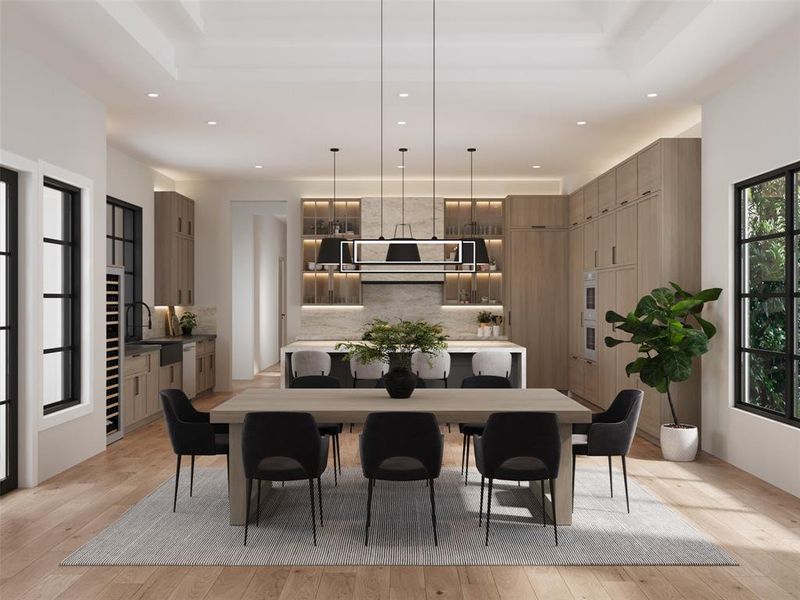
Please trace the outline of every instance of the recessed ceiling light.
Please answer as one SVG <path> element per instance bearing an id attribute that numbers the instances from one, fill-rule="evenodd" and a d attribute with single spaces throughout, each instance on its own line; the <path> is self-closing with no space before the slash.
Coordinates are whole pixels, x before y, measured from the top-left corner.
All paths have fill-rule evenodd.
<path id="1" fill-rule="evenodd" d="M 151 92 L 146 95 L 150 98 L 158 98 L 159 96 L 159 94 L 154 92 Z"/>
<path id="2" fill-rule="evenodd" d="M 217 121 L 216 121 L 211 120 L 207 121 L 207 124 L 212 126 L 217 125 Z"/>
<path id="3" fill-rule="evenodd" d="M 658 97 L 658 93 L 652 92 L 650 93 L 648 93 L 647 96 L 649 98 L 653 98 Z"/>
<path id="4" fill-rule="evenodd" d="M 403 126 L 407 124 L 407 122 L 402 120 L 397 122 L 398 125 Z"/>
<path id="5" fill-rule="evenodd" d="M 575 123 L 579 126 L 583 126 L 587 124 L 587 121 L 586 121 L 580 120 L 582 121 L 578 121 Z"/>
<path id="6" fill-rule="evenodd" d="M 409 97 L 409 93 L 405 92 L 401 92 L 397 95 L 402 98 L 406 98 Z"/>
<path id="7" fill-rule="evenodd" d="M 397 168 L 400 169 L 404 169 L 404 166 L 402 165 L 398 165 Z"/>
<path id="8" fill-rule="evenodd" d="M 258 164 L 254 166 L 256 167 L 254 168 L 259 169 L 263 169 L 263 165 Z"/>
<path id="9" fill-rule="evenodd" d="M 539 169 L 542 167 L 539 165 L 532 165 L 532 168 L 535 169 Z"/>

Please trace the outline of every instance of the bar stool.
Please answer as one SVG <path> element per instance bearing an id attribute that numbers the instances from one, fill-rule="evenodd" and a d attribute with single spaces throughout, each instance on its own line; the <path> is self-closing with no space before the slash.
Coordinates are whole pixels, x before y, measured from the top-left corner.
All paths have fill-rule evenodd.
<path id="1" fill-rule="evenodd" d="M 475 353 L 472 358 L 472 369 L 473 375 L 479 376 L 483 375 L 510 378 L 512 362 L 512 356 L 510 352 L 501 350 L 484 350 Z"/>
<path id="2" fill-rule="evenodd" d="M 292 374 L 294 378 L 314 375 L 318 375 L 329 376 L 331 368 L 331 356 L 326 352 L 311 350 L 303 350 L 292 353 L 291 360 Z"/>

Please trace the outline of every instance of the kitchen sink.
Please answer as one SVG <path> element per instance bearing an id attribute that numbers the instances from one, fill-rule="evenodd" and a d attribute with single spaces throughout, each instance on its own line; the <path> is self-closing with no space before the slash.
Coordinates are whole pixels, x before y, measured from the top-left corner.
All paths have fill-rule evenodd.
<path id="1" fill-rule="evenodd" d="M 141 345 L 160 346 L 160 366 L 173 365 L 171 364 L 181 363 L 183 359 L 183 344 L 179 341 L 172 341 L 168 342 L 143 340 L 136 345 Z"/>

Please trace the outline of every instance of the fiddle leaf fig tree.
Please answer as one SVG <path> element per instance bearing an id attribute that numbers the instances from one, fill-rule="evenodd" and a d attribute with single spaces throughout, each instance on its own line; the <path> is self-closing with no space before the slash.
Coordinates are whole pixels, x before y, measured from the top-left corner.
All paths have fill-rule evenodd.
<path id="1" fill-rule="evenodd" d="M 606 346 L 611 347 L 630 342 L 638 347 L 639 356 L 625 367 L 627 375 L 638 374 L 642 382 L 662 393 L 666 392 L 675 428 L 680 426 L 671 395 L 670 383 L 688 380 L 692 373 L 692 359 L 707 353 L 709 340 L 717 333 L 715 326 L 700 316 L 705 304 L 717 300 L 722 292 L 721 288 L 711 288 L 692 294 L 671 282 L 671 288 L 658 288 L 641 298 L 633 311 L 624 316 L 609 310 L 605 316 L 606 322 L 615 325 L 615 329 L 630 334 L 630 339 L 605 338 Z"/>

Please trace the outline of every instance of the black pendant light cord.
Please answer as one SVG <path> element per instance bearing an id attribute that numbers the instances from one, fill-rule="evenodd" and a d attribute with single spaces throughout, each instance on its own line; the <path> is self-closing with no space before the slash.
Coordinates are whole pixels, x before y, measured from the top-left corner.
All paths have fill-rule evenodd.
<path id="1" fill-rule="evenodd" d="M 432 106 L 432 221 L 433 225 L 432 230 L 432 239 L 437 239 L 436 232 L 436 210 L 435 206 L 436 198 L 436 103 L 436 0 L 432 0 L 432 5 Z"/>
<path id="2" fill-rule="evenodd" d="M 381 0 L 380 5 L 380 239 L 384 239 L 383 227 L 384 199 L 384 120 L 383 116 L 384 102 L 384 77 L 383 73 L 384 65 L 383 52 L 384 48 L 383 39 L 384 35 L 383 24 L 383 0 Z"/>
<path id="3" fill-rule="evenodd" d="M 473 191 L 473 158 L 476 148 L 468 148 L 467 151 L 469 152 L 470 160 L 470 197 L 471 219 L 470 225 L 471 233 L 473 234 L 476 227 L 475 218 L 475 209 Z"/>
<path id="4" fill-rule="evenodd" d="M 336 158 L 339 148 L 329 148 L 333 156 L 333 202 L 332 219 L 330 226 L 330 231 L 331 235 L 335 237 L 335 233 L 334 229 L 336 218 Z"/>
<path id="5" fill-rule="evenodd" d="M 406 148 L 400 148 L 399 150 L 401 153 L 401 227 L 405 230 L 404 205 L 405 198 L 404 191 L 405 162 L 404 156 L 405 157 Z"/>

